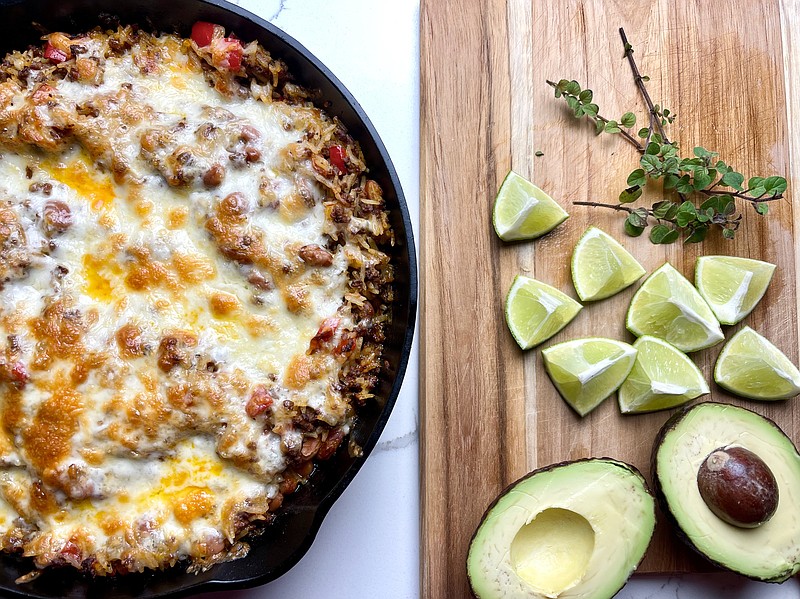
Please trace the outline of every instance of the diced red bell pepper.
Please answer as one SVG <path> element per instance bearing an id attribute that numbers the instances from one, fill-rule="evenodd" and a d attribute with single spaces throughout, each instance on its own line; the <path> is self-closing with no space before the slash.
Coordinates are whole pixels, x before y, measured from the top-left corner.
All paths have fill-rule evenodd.
<path id="1" fill-rule="evenodd" d="M 191 34 L 191 39 L 200 47 L 208 46 L 212 41 L 215 28 L 215 24 L 213 23 L 201 21 L 198 21 L 193 24 Z"/>
<path id="2" fill-rule="evenodd" d="M 332 145 L 329 149 L 330 163 L 342 174 L 347 172 L 347 168 L 345 162 L 345 151 L 343 147 L 339 145 Z"/>
<path id="3" fill-rule="evenodd" d="M 58 64 L 66 61 L 68 57 L 66 53 L 60 50 L 54 46 L 48 41 L 45 46 L 44 51 L 44 57 L 48 59 L 52 64 Z"/>

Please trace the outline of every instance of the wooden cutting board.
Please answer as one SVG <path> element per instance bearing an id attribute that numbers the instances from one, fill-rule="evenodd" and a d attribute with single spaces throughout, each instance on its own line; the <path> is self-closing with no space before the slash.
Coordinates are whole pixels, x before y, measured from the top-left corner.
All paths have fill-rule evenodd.
<path id="1" fill-rule="evenodd" d="M 422 594 L 429 599 L 467 596 L 465 561 L 469 540 L 485 508 L 504 487 L 532 469 L 555 462 L 589 456 L 612 456 L 632 463 L 648 476 L 652 439 L 670 413 L 621 417 L 613 398 L 581 420 L 560 400 L 543 371 L 540 351 L 520 352 L 504 324 L 503 301 L 514 275 L 524 272 L 575 296 L 568 269 L 572 248 L 589 224 L 596 224 L 619 239 L 650 272 L 667 260 L 691 279 L 697 255 L 728 254 L 764 259 L 779 265 L 765 299 L 745 321 L 798 361 L 797 278 L 798 223 L 792 210 L 791 191 L 800 187 L 800 18 L 797 0 L 735 0 L 725 3 L 662 0 L 652 1 L 421 0 L 421 255 L 423 288 L 421 312 L 422 528 Z M 653 99 L 679 114 L 670 132 L 689 155 L 696 144 L 716 151 L 748 177 L 781 174 L 790 180 L 786 201 L 774 202 L 766 218 L 745 205 L 741 232 L 733 242 L 714 234 L 701 246 L 653 246 L 646 237 L 625 237 L 619 213 L 571 205 L 573 201 L 615 202 L 639 155 L 618 136 L 595 136 L 591 123 L 575 121 L 544 80 L 574 79 L 593 89 L 602 114 L 614 119 L 629 109 L 646 117 L 616 30 L 624 26 Z M 491 205 L 502 179 L 511 168 L 533 180 L 571 212 L 570 220 L 538 241 L 506 244 L 498 240 L 491 226 Z M 613 298 L 589 306 L 550 343 L 597 334 L 632 341 L 622 322 L 635 286 Z M 691 556 L 661 523 L 640 572 L 683 572 L 707 568 Z M 768 404 L 736 400 L 713 385 L 710 399 L 736 402 L 775 419 L 797 443 L 800 439 L 800 400 Z M 720 346 L 693 355 L 709 380 Z"/>

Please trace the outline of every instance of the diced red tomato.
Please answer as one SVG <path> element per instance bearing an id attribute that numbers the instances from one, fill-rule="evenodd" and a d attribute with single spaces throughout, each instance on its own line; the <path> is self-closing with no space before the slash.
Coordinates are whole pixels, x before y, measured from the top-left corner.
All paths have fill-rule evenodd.
<path id="1" fill-rule="evenodd" d="M 234 71 L 238 71 L 241 66 L 243 54 L 243 48 L 241 43 L 237 38 L 227 37 L 222 39 L 227 45 L 226 53 L 221 66 L 227 66 L 227 68 Z"/>
<path id="2" fill-rule="evenodd" d="M 192 27 L 191 38 L 200 48 L 210 47 L 212 64 L 218 68 L 228 69 L 237 72 L 241 67 L 243 55 L 243 47 L 241 41 L 232 34 L 228 37 L 224 37 L 224 28 L 216 24 L 197 20 Z"/>
<path id="3" fill-rule="evenodd" d="M 209 45 L 212 41 L 215 28 L 215 24 L 208 22 L 198 21 L 192 26 L 191 39 L 200 47 L 204 47 Z"/>
<path id="4" fill-rule="evenodd" d="M 29 380 L 30 376 L 25 366 L 22 362 L 16 362 L 12 367 L 10 372 L 12 381 L 15 386 L 19 388 L 24 387 Z"/>
<path id="5" fill-rule="evenodd" d="M 324 320 L 315 336 L 311 340 L 309 350 L 311 354 L 321 349 L 323 344 L 332 340 L 340 323 L 340 318 L 331 317 Z"/>
<path id="6" fill-rule="evenodd" d="M 257 385 L 253 391 L 246 405 L 246 413 L 252 418 L 254 418 L 267 410 L 273 405 L 274 398 L 270 390 L 265 385 Z"/>
<path id="7" fill-rule="evenodd" d="M 48 59 L 52 64 L 58 64 L 66 61 L 68 57 L 66 53 L 60 50 L 54 46 L 48 41 L 45 46 L 44 51 L 44 57 Z"/>
<path id="8" fill-rule="evenodd" d="M 340 173 L 347 173 L 347 168 L 345 162 L 345 151 L 343 147 L 339 145 L 333 145 L 329 148 L 330 162 Z"/>
<path id="9" fill-rule="evenodd" d="M 358 337 L 356 333 L 352 331 L 346 331 L 342 335 L 339 343 L 334 351 L 335 354 L 340 356 L 348 354 L 352 352 L 356 348 Z"/>
<path id="10" fill-rule="evenodd" d="M 234 38 L 226 37 L 224 38 L 215 38 L 211 43 L 210 48 L 212 57 L 211 60 L 213 65 L 221 69 L 228 69 L 234 71 L 238 71 L 242 64 L 243 50 L 241 42 Z"/>

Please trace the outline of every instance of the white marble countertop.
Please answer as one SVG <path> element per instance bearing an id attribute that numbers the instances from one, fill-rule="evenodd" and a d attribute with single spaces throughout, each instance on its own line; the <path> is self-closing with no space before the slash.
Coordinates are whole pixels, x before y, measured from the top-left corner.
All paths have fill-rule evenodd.
<path id="1" fill-rule="evenodd" d="M 255 599 L 279 597 L 320 597 L 320 583 L 328 599 L 411 599 L 419 597 L 418 355 L 415 346 L 400 397 L 379 443 L 365 465 L 329 513 L 311 550 L 291 571 L 270 584 L 244 591 L 207 594 L 208 599 Z M 385 3 L 372 0 L 233 0 L 237 4 L 269 20 L 303 44 L 333 71 L 359 101 L 378 131 L 389 152 L 400 177 L 417 237 L 419 224 L 419 0 L 394 0 Z M 620 599 L 795 599 L 800 596 L 800 584 L 796 579 L 781 585 L 757 584 L 729 574 L 709 574 L 677 577 L 637 576 L 616 596 Z"/>

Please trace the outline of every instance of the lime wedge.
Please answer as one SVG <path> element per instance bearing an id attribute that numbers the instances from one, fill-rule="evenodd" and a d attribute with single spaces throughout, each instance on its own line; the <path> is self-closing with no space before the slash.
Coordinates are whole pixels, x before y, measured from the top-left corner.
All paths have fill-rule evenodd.
<path id="1" fill-rule="evenodd" d="M 594 301 L 610 297 L 632 284 L 644 275 L 646 271 L 632 255 L 619 243 L 609 235 L 597 227 L 590 226 L 579 240 L 572 254 L 571 267 L 573 283 L 581 301 Z"/>
<path id="2" fill-rule="evenodd" d="M 714 372 L 714 379 L 720 386 L 737 395 L 748 398 L 760 400 L 772 400 L 787 399 L 800 394 L 800 371 L 782 352 L 769 341 L 749 327 L 744 327 L 725 344 L 718 358 Z"/>
<path id="3" fill-rule="evenodd" d="M 572 320 L 582 308 L 581 304 L 555 288 L 529 277 L 518 275 L 514 280 L 506 298 L 505 313 L 508 326 L 514 338 L 522 349 L 529 349 L 552 337 Z"/>
<path id="4" fill-rule="evenodd" d="M 629 344 L 612 339 L 600 338 L 585 338 L 561 343 L 547 348 L 542 351 L 545 369 L 561 396 L 581 417 L 587 414 L 618 389 L 630 372 L 635 360 L 637 350 Z"/>
<path id="5" fill-rule="evenodd" d="M 498 236 L 506 241 L 533 239 L 543 235 L 551 230 L 568 218 L 567 212 L 547 194 L 528 180 L 512 171 L 510 171 L 504 180 L 496 197 L 493 209 L 493 225 Z"/>
<path id="6" fill-rule="evenodd" d="M 772 278 L 776 267 L 770 263 L 752 259 L 724 256 L 704 256 L 696 261 L 695 284 L 700 293 L 709 305 L 721 324 L 731 325 L 737 323 L 750 313 L 763 296 Z"/>
<path id="7" fill-rule="evenodd" d="M 709 392 L 709 388 L 701 372 L 689 357 L 667 342 L 652 336 L 642 336 L 632 345 L 638 352 L 632 370 L 620 388 L 618 394 L 618 401 L 622 414 L 649 412 L 676 407 Z"/>
<path id="8" fill-rule="evenodd" d="M 719 324 L 709 306 L 690 282 L 667 262 L 645 280 L 632 299 L 627 314 L 626 326 L 635 336 L 650 335 L 666 340 L 683 352 L 693 352 L 716 344 L 724 338 Z"/>

